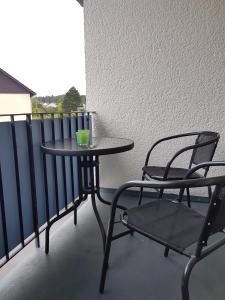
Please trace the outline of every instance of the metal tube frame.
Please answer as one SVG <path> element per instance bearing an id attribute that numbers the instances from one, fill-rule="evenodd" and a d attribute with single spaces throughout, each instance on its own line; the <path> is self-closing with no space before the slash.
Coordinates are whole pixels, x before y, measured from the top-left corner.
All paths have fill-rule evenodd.
<path id="1" fill-rule="evenodd" d="M 156 182 L 144 181 L 131 181 L 124 184 L 117 190 L 112 203 L 110 217 L 107 234 L 106 242 L 101 274 L 99 289 L 100 294 L 104 292 L 106 278 L 112 241 L 117 239 L 125 235 L 123 233 L 113 236 L 117 203 L 122 193 L 126 190 L 133 187 L 140 188 L 170 188 L 185 188 L 200 187 L 204 186 L 208 187 L 216 184 L 216 188 L 214 192 L 214 196 L 211 200 L 210 204 L 203 228 L 198 241 L 196 249 L 194 254 L 190 254 L 185 251 L 180 251 L 177 249 L 173 249 L 175 251 L 190 258 L 184 270 L 181 284 L 182 300 L 189 300 L 189 293 L 188 286 L 189 280 L 192 270 L 197 263 L 214 251 L 225 244 L 225 238 L 218 241 L 208 246 L 207 245 L 207 241 L 211 231 L 212 224 L 211 219 L 213 220 L 216 212 L 215 209 L 215 203 L 217 203 L 217 198 L 216 196 L 220 189 L 220 186 L 224 186 L 225 176 L 219 176 L 221 177 L 193 179 L 188 179 L 173 181 Z M 211 166 L 225 166 L 225 162 L 210 162 L 206 163 L 203 163 L 190 170 L 189 175 L 198 169 Z M 163 243 L 156 239 L 152 236 L 148 235 L 134 227 L 130 228 L 127 226 L 130 230 L 136 231 L 145 236 L 158 242 L 166 247 L 165 256 L 167 256 L 169 250 L 173 248 L 166 243 Z"/>
<path id="2" fill-rule="evenodd" d="M 72 207 L 69 208 L 68 209 L 65 202 L 65 210 L 61 214 L 58 209 L 57 176 L 56 170 L 57 171 L 56 157 L 57 156 L 53 155 L 53 159 L 55 170 L 55 177 L 56 199 L 56 203 L 57 215 L 50 220 L 47 225 L 46 229 L 45 242 L 45 251 L 47 255 L 49 252 L 49 239 L 50 229 L 53 224 L 74 210 L 74 224 L 77 225 L 77 209 L 81 203 L 87 199 L 89 195 L 91 196 L 92 206 L 97 222 L 99 226 L 102 238 L 103 248 L 103 252 L 105 248 L 106 238 L 106 232 L 102 221 L 97 208 L 96 201 L 96 196 L 101 203 L 111 206 L 111 202 L 104 200 L 100 193 L 99 159 L 99 156 L 77 156 L 77 167 L 78 189 L 78 199 L 74 201 Z M 55 141 L 54 120 L 54 114 L 52 114 L 52 135 L 53 141 Z M 81 122 L 81 128 L 85 127 L 85 112 L 80 112 L 82 117 Z M 80 114 L 75 119 L 75 123 L 76 131 L 79 127 L 79 120 Z M 64 138 L 64 130 L 62 122 L 61 125 L 62 138 Z M 90 115 L 87 112 L 87 118 L 86 122 L 89 128 L 89 119 Z M 118 204 L 117 208 L 124 210 L 127 208 L 123 206 Z M 66 187 L 65 184 L 66 181 L 65 178 L 66 175 L 64 171 L 64 188 Z M 69 126 L 69 134 L 71 137 L 71 123 Z M 73 168 L 71 165 L 71 174 L 73 174 Z M 65 156 L 62 156 L 63 162 L 65 161 Z M 72 161 L 73 157 L 70 157 L 70 161 Z M 129 230 L 126 234 L 131 233 Z M 63 163 L 63 170 L 65 169 Z M 43 154 L 46 156 L 47 154 Z M 62 116 L 63 119 L 63 113 Z"/>
<path id="3" fill-rule="evenodd" d="M 105 248 L 106 238 L 106 232 L 102 221 L 97 208 L 96 201 L 96 195 L 98 199 L 102 203 L 110 206 L 111 202 L 104 200 L 100 194 L 99 173 L 99 160 L 98 156 L 88 156 L 86 160 L 82 160 L 82 158 L 78 156 L 77 159 L 78 190 L 79 192 L 78 200 L 74 201 L 73 206 L 69 208 L 62 213 L 53 218 L 48 224 L 46 228 L 46 234 L 45 251 L 47 255 L 49 252 L 49 234 L 51 226 L 56 222 L 71 212 L 75 210 L 76 211 L 79 206 L 83 201 L 87 200 L 89 194 L 91 197 L 92 205 L 95 216 L 100 229 L 103 245 L 103 252 Z M 89 169 L 90 176 L 88 184 L 83 175 L 86 170 L 87 174 Z M 127 209 L 121 205 L 117 205 L 117 207 L 123 210 Z M 131 231 L 130 230 L 125 233 L 130 235 Z M 77 222 L 77 219 L 75 219 L 75 226 Z"/>
<path id="4" fill-rule="evenodd" d="M 214 148 L 211 154 L 209 161 L 211 161 L 213 157 L 216 150 L 217 146 L 220 136 L 218 133 L 217 136 L 206 142 L 198 143 L 197 142 L 201 134 L 208 133 L 207 131 L 202 131 L 200 132 L 193 132 L 175 135 L 164 138 L 161 139 L 154 143 L 148 152 L 146 156 L 145 162 L 145 166 L 148 166 L 151 154 L 156 146 L 163 142 L 179 138 L 181 138 L 193 136 L 197 136 L 195 143 L 195 144 L 188 146 L 185 147 L 176 152 L 167 164 L 165 168 L 163 179 L 163 181 L 164 181 L 168 180 L 168 176 L 171 166 L 174 162 L 178 156 L 179 156 L 185 152 L 192 150 L 193 151 L 190 160 L 188 169 L 190 169 L 192 166 L 194 158 L 194 151 L 195 151 L 200 148 L 214 143 Z M 191 204 L 190 193 L 188 189 L 187 190 L 187 199 L 188 205 L 190 208 Z M 139 204 L 140 205 L 142 201 L 143 193 L 143 187 L 140 191 Z M 180 200 L 181 202 L 184 191 L 184 189 L 182 189 L 179 195 L 179 202 Z M 142 176 L 142 180 L 148 180 L 147 176 L 146 178 L 146 174 L 143 170 Z M 164 189 L 160 189 L 159 192 L 159 197 L 160 199 L 163 195 Z M 206 177 L 208 172 L 209 168 L 205 167 L 204 177 Z M 209 198 L 211 194 L 209 189 L 209 191 Z"/>

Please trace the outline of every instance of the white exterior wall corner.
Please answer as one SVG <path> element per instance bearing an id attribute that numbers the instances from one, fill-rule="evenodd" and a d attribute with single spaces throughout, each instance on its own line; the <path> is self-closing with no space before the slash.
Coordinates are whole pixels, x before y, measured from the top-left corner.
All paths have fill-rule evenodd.
<path id="1" fill-rule="evenodd" d="M 31 101 L 30 94 L 0 94 L 0 114 L 14 114 L 27 113 L 31 113 L 32 111 L 32 106 Z M 9 118 L 5 117 L 0 117 L 0 122 L 9 120 Z M 24 117 L 18 117 L 15 119 L 24 119 Z"/>
<path id="2" fill-rule="evenodd" d="M 102 168 L 102 184 L 106 187 L 116 187 L 126 180 L 141 178 L 141 168 L 144 162 L 146 153 L 152 143 L 162 137 L 177 133 L 202 130 L 215 130 L 221 134 L 221 139 L 214 159 L 221 160 L 225 159 L 225 31 L 225 0 L 108 0 L 86 0 L 84 4 L 85 26 L 86 74 L 87 84 L 87 108 L 97 110 L 99 133 L 103 135 L 129 137 L 135 141 L 135 149 L 123 154 L 103 158 Z M 177 149 L 174 144 L 159 149 L 153 158 L 153 164 L 159 164 L 166 160 Z"/>

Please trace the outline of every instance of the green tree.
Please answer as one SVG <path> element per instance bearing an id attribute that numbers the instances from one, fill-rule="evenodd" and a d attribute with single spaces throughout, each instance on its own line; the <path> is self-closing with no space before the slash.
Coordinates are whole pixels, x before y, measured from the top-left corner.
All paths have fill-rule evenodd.
<path id="1" fill-rule="evenodd" d="M 40 117 L 41 116 L 37 114 L 40 113 L 46 112 L 46 110 L 40 102 L 38 98 L 37 97 L 33 97 L 31 101 L 32 101 L 32 113 L 36 114 L 32 117 L 35 119 L 39 119 Z"/>
<path id="2" fill-rule="evenodd" d="M 77 106 L 78 108 L 81 104 L 81 97 L 78 91 L 75 87 L 71 87 L 67 93 L 65 94 L 64 99 L 62 103 L 62 108 L 64 112 L 68 112 L 68 113 L 72 112 L 77 111 Z"/>
<path id="3" fill-rule="evenodd" d="M 63 100 L 61 100 L 63 99 L 59 100 L 57 105 L 55 113 L 56 113 L 55 116 L 56 118 L 60 118 L 61 117 L 61 113 L 63 112 L 62 106 Z"/>
<path id="4" fill-rule="evenodd" d="M 32 101 L 32 111 L 33 113 L 37 113 L 44 112 L 44 109 L 42 105 L 37 98 L 33 98 Z"/>

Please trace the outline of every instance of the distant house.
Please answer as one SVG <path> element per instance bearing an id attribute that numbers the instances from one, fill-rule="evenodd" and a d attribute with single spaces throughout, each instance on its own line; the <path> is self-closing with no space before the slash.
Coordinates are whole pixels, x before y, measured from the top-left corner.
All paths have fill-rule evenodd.
<path id="1" fill-rule="evenodd" d="M 57 108 L 57 104 L 55 103 L 43 103 L 43 106 L 46 108 Z"/>
<path id="2" fill-rule="evenodd" d="M 31 113 L 32 111 L 31 97 L 35 95 L 35 93 L 20 82 L 16 79 L 0 68 L 0 115 L 5 114 L 14 114 L 27 113 Z"/>

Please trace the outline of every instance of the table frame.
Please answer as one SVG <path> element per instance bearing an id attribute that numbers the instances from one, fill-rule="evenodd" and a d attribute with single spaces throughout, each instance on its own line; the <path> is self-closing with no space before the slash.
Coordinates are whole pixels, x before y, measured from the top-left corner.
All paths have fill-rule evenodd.
<path id="1" fill-rule="evenodd" d="M 107 201 L 101 196 L 100 191 L 100 185 L 99 166 L 100 164 L 99 159 L 99 155 L 76 155 L 70 154 L 70 156 L 76 156 L 77 160 L 78 189 L 78 199 L 73 202 L 72 206 L 68 208 L 60 214 L 56 216 L 48 222 L 46 229 L 45 240 L 45 253 L 48 254 L 49 252 L 49 235 L 51 227 L 54 223 L 73 211 L 74 213 L 74 225 L 78 224 L 77 223 L 77 209 L 83 201 L 87 199 L 89 194 L 91 197 L 92 205 L 95 216 L 99 226 L 102 238 L 103 246 L 103 252 L 105 248 L 106 238 L 106 232 L 104 226 L 97 208 L 96 201 L 96 195 L 100 202 L 107 205 L 111 205 L 111 202 Z M 50 151 L 46 150 L 43 145 L 42 149 L 44 156 L 48 155 L 59 156 L 68 156 L 63 151 Z M 117 152 L 123 152 L 129 150 L 133 148 L 133 144 L 129 145 L 130 146 L 125 146 L 123 151 Z M 116 206 L 122 210 L 126 210 L 126 207 L 121 205 Z M 129 230 L 121 234 L 124 235 L 131 233 L 131 231 Z M 120 237 L 121 235 L 120 233 L 117 238 L 115 235 L 115 239 Z M 117 153 L 116 151 L 112 153 Z"/>

